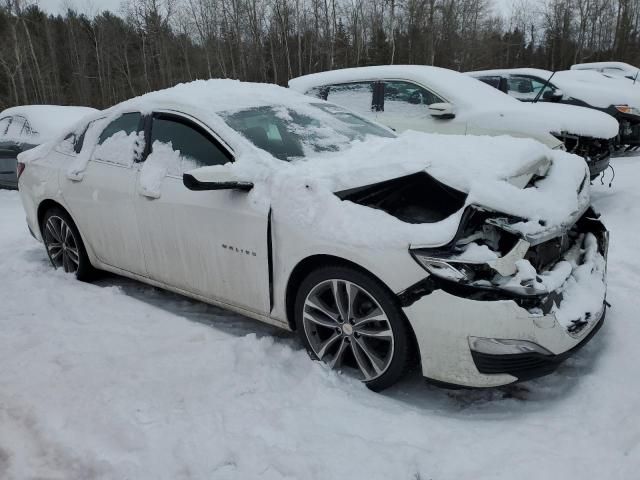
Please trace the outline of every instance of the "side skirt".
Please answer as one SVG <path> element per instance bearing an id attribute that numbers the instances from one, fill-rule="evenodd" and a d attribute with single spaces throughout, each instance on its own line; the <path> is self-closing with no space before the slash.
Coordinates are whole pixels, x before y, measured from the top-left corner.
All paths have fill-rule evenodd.
<path id="1" fill-rule="evenodd" d="M 224 302 L 215 299 L 209 298 L 180 289 L 171 286 L 137 274 L 101 263 L 95 267 L 97 268 L 138 281 L 146 284 L 173 292 L 202 302 L 228 310 L 259 321 L 291 332 L 288 322 L 264 315 Z"/>

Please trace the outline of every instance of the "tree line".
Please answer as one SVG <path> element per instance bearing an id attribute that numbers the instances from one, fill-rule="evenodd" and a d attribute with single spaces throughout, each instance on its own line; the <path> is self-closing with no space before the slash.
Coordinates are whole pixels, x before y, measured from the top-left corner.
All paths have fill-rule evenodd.
<path id="1" fill-rule="evenodd" d="M 194 79 L 221 77 L 286 85 L 287 80 L 298 75 L 339 68 L 384 64 L 421 64 L 441 66 L 461 71 L 489 68 L 528 66 L 562 70 L 579 61 L 619 60 L 640 66 L 640 0 L 517 0 L 510 15 L 497 14 L 489 0 L 124 0 L 118 14 L 106 11 L 90 16 L 70 9 L 63 15 L 48 14 L 27 0 L 0 0 L 0 96 L 0 110 L 14 105 L 39 103 L 81 105 L 105 108 L 127 98 Z"/>

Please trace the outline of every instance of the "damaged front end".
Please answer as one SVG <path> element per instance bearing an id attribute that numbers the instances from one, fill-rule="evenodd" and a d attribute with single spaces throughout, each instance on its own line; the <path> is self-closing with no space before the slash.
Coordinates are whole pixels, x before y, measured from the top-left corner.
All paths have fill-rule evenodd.
<path id="1" fill-rule="evenodd" d="M 476 207 L 469 207 L 462 229 L 453 241 L 445 247 L 433 248 L 412 248 L 409 253 L 431 274 L 426 279 L 403 292 L 400 297 L 402 304 L 406 306 L 437 289 L 473 300 L 486 301 L 511 300 L 533 315 L 554 314 L 570 334 L 577 334 L 601 313 L 606 291 L 605 273 L 608 244 L 608 232 L 592 208 L 588 208 L 570 228 L 562 228 L 553 235 L 527 237 L 510 230 L 504 216 L 497 217 Z M 596 303 L 591 299 L 582 311 L 572 303 L 570 311 L 562 312 L 563 300 L 567 293 L 580 296 L 581 283 L 588 284 L 591 295 L 602 296 Z"/>
<path id="2" fill-rule="evenodd" d="M 552 134 L 564 143 L 567 152 L 572 153 L 584 158 L 589 168 L 590 178 L 593 180 L 609 167 L 610 158 L 615 146 L 613 138 L 609 140 L 583 136 L 563 132 Z"/>
<path id="3" fill-rule="evenodd" d="M 460 219 L 455 236 L 445 245 L 410 245 L 409 254 L 426 272 L 425 278 L 399 293 L 398 298 L 410 322 L 418 340 L 424 377 L 438 382 L 475 387 L 501 385 L 550 373 L 564 360 L 593 336 L 602 323 L 606 302 L 606 268 L 609 234 L 598 215 L 588 204 L 587 174 L 576 190 L 581 207 L 560 224 L 548 225 L 467 203 L 467 195 L 442 183 L 425 172 L 339 193 L 341 198 L 374 208 L 381 209 L 407 223 L 439 222 L 458 212 Z M 542 162 L 536 162 L 505 180 L 520 188 L 534 188 L 546 171 Z"/>

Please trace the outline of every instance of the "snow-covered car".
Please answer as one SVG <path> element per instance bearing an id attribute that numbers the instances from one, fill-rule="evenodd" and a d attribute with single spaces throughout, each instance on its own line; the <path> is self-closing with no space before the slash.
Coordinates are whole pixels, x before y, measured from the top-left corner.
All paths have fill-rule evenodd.
<path id="1" fill-rule="evenodd" d="M 564 148 L 583 157 L 589 165 L 592 179 L 607 168 L 614 140 L 618 132 L 618 124 L 605 114 L 591 110 L 565 106 L 525 105 L 460 73 L 436 67 L 413 66 L 378 66 L 329 71 L 291 79 L 288 86 L 296 91 L 321 98 L 346 107 L 401 132 L 409 129 L 432 133 L 479 135 L 508 135 L 535 139 L 552 148 Z"/>
<path id="2" fill-rule="evenodd" d="M 417 356 L 424 376 L 437 382 L 474 387 L 498 386 L 548 373 L 595 334 L 605 313 L 607 231 L 590 206 L 588 171 L 580 157 L 529 140 L 507 137 L 430 135 L 413 131 L 399 135 L 340 107 L 278 86 L 213 79 L 185 84 L 129 100 L 91 117 L 58 140 L 21 154 L 20 192 L 30 232 L 44 243 L 52 264 L 87 280 L 96 267 L 208 302 L 297 333 L 313 357 L 358 376 L 373 390 L 388 387 L 399 379 Z"/>
<path id="3" fill-rule="evenodd" d="M 587 70 L 596 71 L 611 77 L 622 77 L 637 83 L 639 70 L 638 67 L 622 62 L 592 62 L 590 63 L 585 63 L 575 64 L 570 67 L 571 70 Z"/>
<path id="4" fill-rule="evenodd" d="M 524 102 L 540 101 L 587 107 L 610 115 L 618 121 L 619 129 L 616 147 L 628 146 L 633 147 L 640 147 L 640 90 L 625 79 L 608 77 L 596 71 L 580 70 L 559 71 L 555 72 L 545 70 L 528 68 L 518 68 L 514 69 L 477 71 L 468 74 Z"/>
<path id="5" fill-rule="evenodd" d="M 0 112 L 0 188 L 17 188 L 17 177 L 16 173 L 17 157 L 19 153 L 49 140 L 68 128 L 85 115 L 97 111 L 91 108 L 48 105 L 30 105 L 26 106 L 12 107 Z"/>

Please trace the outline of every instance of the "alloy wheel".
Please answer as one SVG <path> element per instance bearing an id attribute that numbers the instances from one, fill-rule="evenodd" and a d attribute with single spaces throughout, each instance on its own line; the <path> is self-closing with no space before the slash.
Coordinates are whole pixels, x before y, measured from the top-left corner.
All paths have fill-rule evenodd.
<path id="1" fill-rule="evenodd" d="M 388 368 L 393 358 L 394 348 L 394 339 L 390 321 L 381 306 L 369 292 L 355 283 L 340 279 L 330 279 L 317 284 L 309 293 L 305 299 L 303 309 L 303 322 L 304 332 L 315 355 L 332 368 L 339 368 L 344 365 L 354 367 L 363 381 L 371 381 L 381 376 Z"/>
<path id="2" fill-rule="evenodd" d="M 47 218 L 44 231 L 44 240 L 50 260 L 55 268 L 62 267 L 66 273 L 77 273 L 80 263 L 80 256 L 78 247 L 78 243 L 72 230 L 68 223 L 59 216 L 53 215 Z"/>

